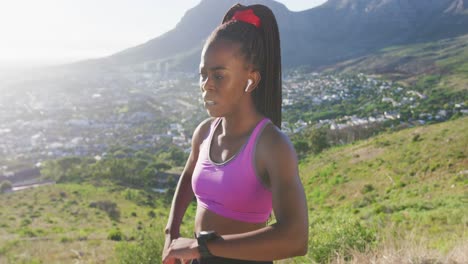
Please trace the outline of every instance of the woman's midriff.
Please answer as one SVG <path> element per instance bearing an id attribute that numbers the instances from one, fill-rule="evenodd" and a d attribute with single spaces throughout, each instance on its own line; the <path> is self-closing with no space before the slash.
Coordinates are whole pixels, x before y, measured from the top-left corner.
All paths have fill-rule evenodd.
<path id="1" fill-rule="evenodd" d="M 268 223 L 251 223 L 235 220 L 221 216 L 207 209 L 197 205 L 197 211 L 195 219 L 195 232 L 215 230 L 220 235 L 234 234 L 243 233 L 256 230 L 265 227 Z"/>

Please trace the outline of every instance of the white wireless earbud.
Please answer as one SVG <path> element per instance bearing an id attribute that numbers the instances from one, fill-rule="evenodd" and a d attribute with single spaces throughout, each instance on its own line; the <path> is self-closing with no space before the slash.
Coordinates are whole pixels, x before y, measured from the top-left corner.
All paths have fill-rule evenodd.
<path id="1" fill-rule="evenodd" d="M 245 89 L 245 92 L 248 92 L 248 89 L 253 82 L 251 79 L 248 79 L 247 85 Z"/>

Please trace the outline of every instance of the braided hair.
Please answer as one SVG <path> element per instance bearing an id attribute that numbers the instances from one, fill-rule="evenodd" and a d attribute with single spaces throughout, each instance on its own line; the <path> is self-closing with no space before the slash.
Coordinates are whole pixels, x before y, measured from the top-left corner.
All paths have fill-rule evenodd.
<path id="1" fill-rule="evenodd" d="M 240 4 L 236 4 L 229 9 L 222 20 L 222 24 L 215 29 L 206 42 L 211 42 L 218 39 L 222 39 L 238 43 L 240 44 L 240 53 L 248 64 L 245 66 L 250 66 L 262 76 L 257 88 L 253 90 L 252 95 L 255 107 L 258 111 L 271 120 L 277 127 L 281 128 L 282 79 L 281 72 L 281 63 L 280 42 L 278 26 L 273 12 L 267 7 L 263 5 L 256 5 L 244 6 Z M 254 25 L 241 21 L 231 19 L 236 11 L 241 11 L 251 9 L 256 16 L 260 18 L 261 24 L 258 28 Z"/>

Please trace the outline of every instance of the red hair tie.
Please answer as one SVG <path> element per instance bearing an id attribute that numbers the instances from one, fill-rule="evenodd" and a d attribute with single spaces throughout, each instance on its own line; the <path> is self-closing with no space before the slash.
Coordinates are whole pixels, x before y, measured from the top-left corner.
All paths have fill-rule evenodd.
<path id="1" fill-rule="evenodd" d="M 260 27 L 261 23 L 260 18 L 257 16 L 255 14 L 252 9 L 245 9 L 247 10 L 238 11 L 237 10 L 233 16 L 232 16 L 231 20 L 236 20 L 245 22 L 253 25 L 258 28 Z"/>

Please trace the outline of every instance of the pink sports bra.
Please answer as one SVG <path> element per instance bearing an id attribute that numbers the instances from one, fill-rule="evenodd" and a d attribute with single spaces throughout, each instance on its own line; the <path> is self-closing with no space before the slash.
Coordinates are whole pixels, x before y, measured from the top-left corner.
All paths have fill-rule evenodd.
<path id="1" fill-rule="evenodd" d="M 214 132 L 223 119 L 219 118 L 212 123 L 208 137 L 201 144 L 198 159 L 192 175 L 192 187 L 199 205 L 215 213 L 225 217 L 241 221 L 255 223 L 265 222 L 269 217 L 272 210 L 272 193 L 262 183 L 257 175 L 255 168 L 255 148 L 259 135 L 265 126 L 270 120 L 266 117 L 258 123 L 247 141 L 237 154 L 228 160 L 222 163 L 216 163 L 211 160 L 210 155 L 211 144 Z"/>

